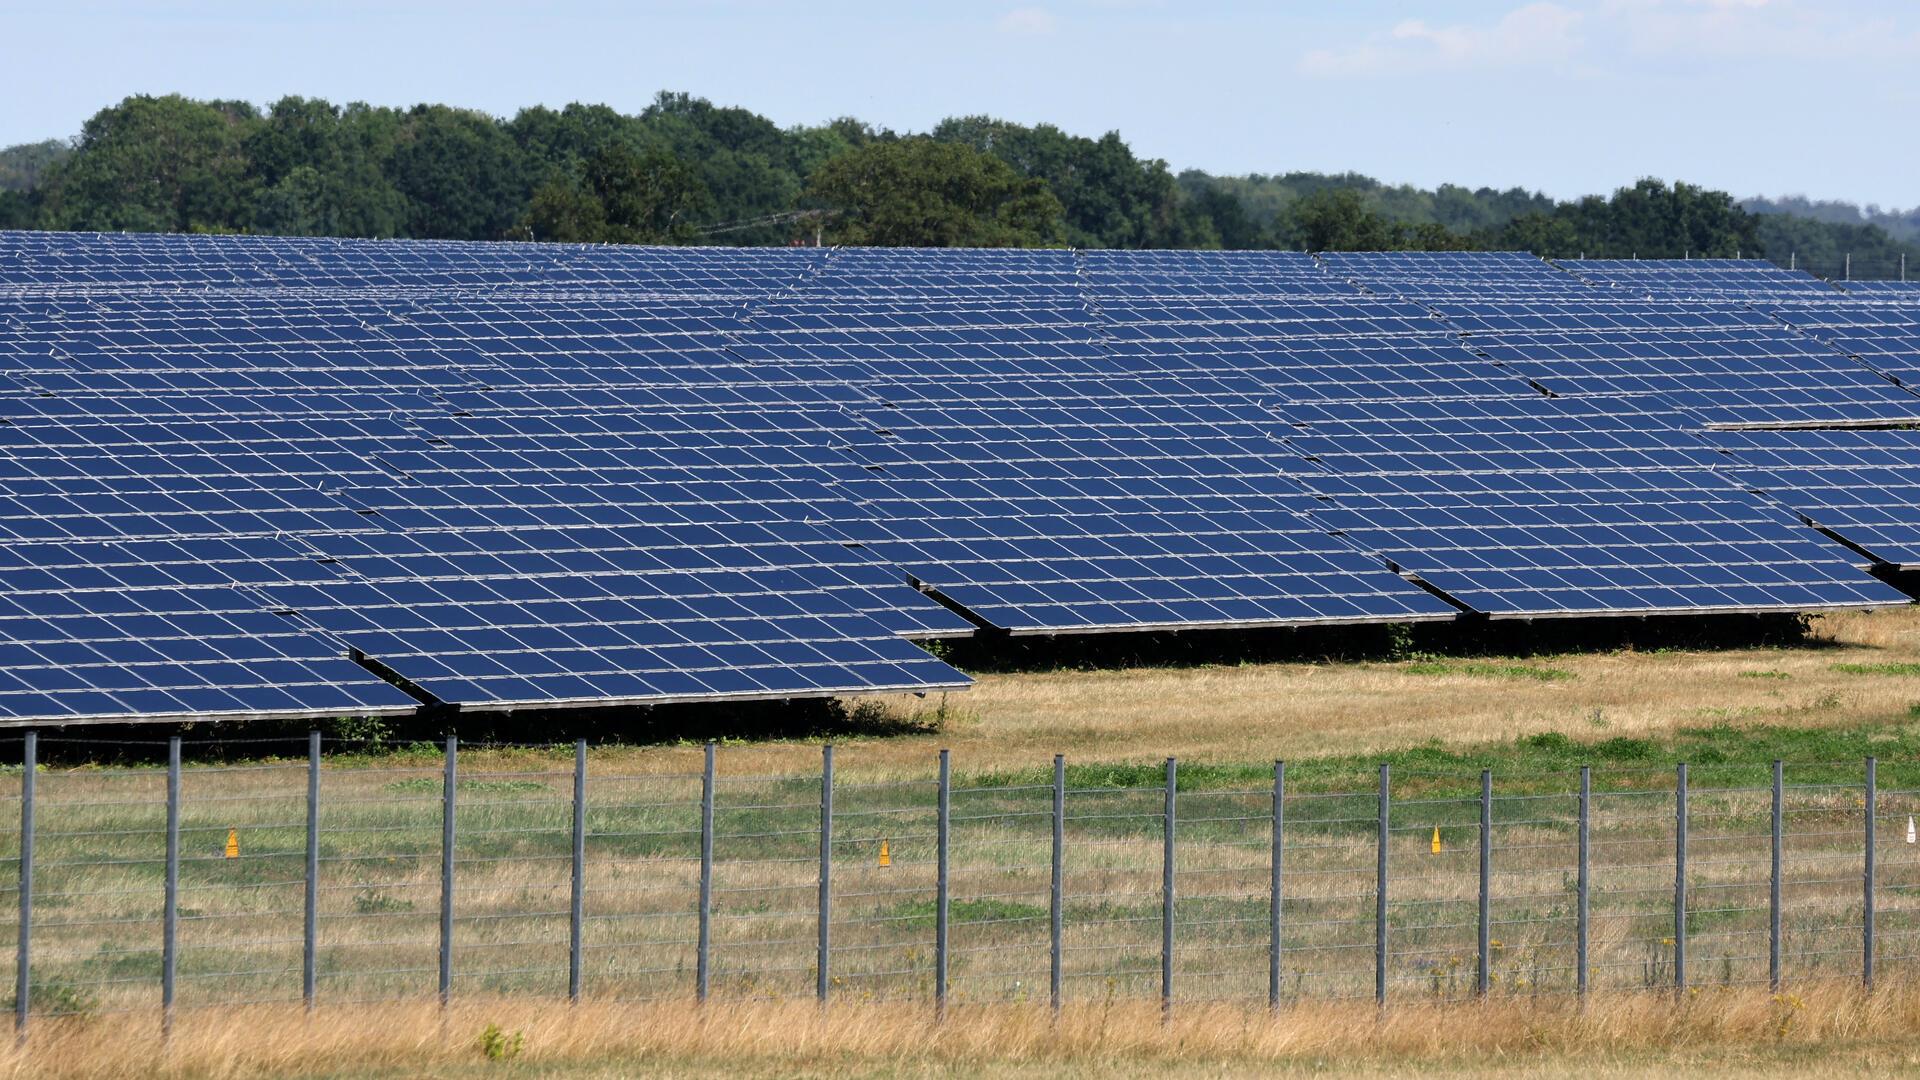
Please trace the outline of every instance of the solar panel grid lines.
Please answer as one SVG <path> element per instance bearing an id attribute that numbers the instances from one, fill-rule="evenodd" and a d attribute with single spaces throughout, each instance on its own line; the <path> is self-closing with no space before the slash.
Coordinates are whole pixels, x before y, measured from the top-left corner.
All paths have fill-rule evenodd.
<path id="1" fill-rule="evenodd" d="M 1920 569 L 1920 432 L 1909 430 L 1855 431 L 1715 432 L 1708 439 L 1725 457 L 1729 472 L 1787 507 L 1813 525 L 1882 564 L 1901 569 Z"/>
<path id="2" fill-rule="evenodd" d="M 1883 299 L 1894 302 L 1920 302 L 1920 280 L 1848 280 L 1831 284 L 1850 295 L 1870 299 Z"/>
<path id="3" fill-rule="evenodd" d="M 1499 326 L 1526 348 L 1569 341 L 1794 342 L 1750 361 L 1780 386 L 1749 384 L 1678 346 L 1652 358 L 1669 381 L 1695 378 L 1762 421 L 1806 422 L 1788 391 L 1855 396 L 1864 365 L 1783 326 L 1770 291 L 1628 317 L 1629 296 L 1519 254 L 1311 256 L 1298 253 L 607 248 L 555 245 L 0 234 L 0 599 L 50 579 L 105 590 L 225 589 L 291 636 L 275 639 L 393 692 L 351 655 L 437 700 L 483 709 L 948 688 L 965 679 L 908 640 L 974 632 L 1053 633 L 1453 618 L 1459 610 L 1563 615 L 1890 603 L 1853 551 L 1811 529 L 1779 493 L 1753 494 L 1674 387 L 1598 378 L 1620 370 L 1583 355 L 1593 385 L 1542 392 L 1548 381 L 1488 355 L 1484 331 L 1443 317 L 1445 304 L 1532 320 L 1532 305 L 1616 305 L 1604 327 Z M 1569 569 L 1569 519 L 1605 533 L 1601 586 Z M 48 545 L 154 545 L 146 562 L 58 563 Z M 1418 535 L 1438 551 L 1431 570 L 1396 546 Z M 1882 485 L 1871 499 L 1897 521 L 1900 492 Z"/>
<path id="4" fill-rule="evenodd" d="M 1646 413 L 1627 400 L 1549 399 L 1520 408 L 1496 400 L 1419 416 L 1420 406 L 1397 403 L 1306 419 L 1288 441 L 1319 469 L 1299 479 L 1322 500 L 1313 516 L 1469 607 L 1498 618 L 1621 612 L 1795 610 L 1817 601 L 1838 606 L 1880 606 L 1905 602 L 1904 594 L 1864 576 L 1848 551 L 1801 527 L 1787 513 L 1731 482 L 1679 413 Z"/>
<path id="5" fill-rule="evenodd" d="M 1562 259 L 1553 261 L 1564 270 L 1594 284 L 1653 299 L 1734 300 L 1758 300 L 1769 297 L 1786 298 L 1832 297 L 1840 292 L 1834 286 L 1803 271 L 1785 269 L 1763 259 L 1707 258 L 1678 260 Z"/>
<path id="6" fill-rule="evenodd" d="M 1198 504 L 1182 484 L 1234 458 L 1221 441 L 1263 435 L 1272 418 L 1252 400 L 1266 389 L 1256 382 L 1168 372 L 1164 357 L 1118 358 L 1098 298 L 1085 304 L 1044 300 L 1020 312 L 920 307 L 910 298 L 825 311 L 759 304 L 750 346 L 789 361 L 854 360 L 865 370 L 860 382 L 871 399 L 849 444 L 867 474 L 848 479 L 845 490 L 876 519 L 862 543 L 905 567 L 914 579 L 993 625 L 1018 633 L 1344 621 L 1384 611 L 1450 618 L 1453 610 L 1388 574 L 1382 566 L 1308 526 L 1294 509 L 1268 505 L 1265 543 L 1200 520 Z M 1151 540 L 1181 528 L 1232 540 L 1220 559 L 1205 568 Z M 1291 593 L 1327 592 L 1328 558 L 1346 561 L 1337 587 L 1363 597 L 1391 596 L 1388 606 L 1336 596 L 1316 604 L 1285 603 Z M 949 348 L 928 349 L 926 331 L 960 321 L 967 326 Z M 1264 579 L 1232 560 L 1262 554 Z M 1078 549 L 1070 541 L 1096 519 L 1105 524 Z M 1139 551 L 1112 547 L 1115 540 L 1148 538 Z M 1082 252 L 1076 276 L 1103 259 Z M 1097 472 L 1100 478 L 1076 490 L 1076 473 Z"/>
<path id="7" fill-rule="evenodd" d="M 1920 421 L 1920 397 L 1829 345 L 1778 326 L 1778 322 L 1742 304 L 1557 300 L 1501 303 L 1435 304 L 1435 311 L 1454 325 L 1479 352 L 1558 395 L 1650 395 L 1715 427 L 1769 427 L 1877 425 Z"/>
<path id="8" fill-rule="evenodd" d="M 1920 386 L 1920 302 L 1893 304 L 1858 299 L 1839 303 L 1769 302 L 1757 305 L 1759 310 L 1808 336 L 1855 358 L 1858 362 L 1910 389 Z"/>
<path id="9" fill-rule="evenodd" d="M 1519 299 L 1586 296 L 1597 292 L 1594 286 L 1526 252 L 1407 252 L 1328 252 L 1318 256 L 1331 272 L 1378 296 L 1400 296 L 1420 301 Z"/>

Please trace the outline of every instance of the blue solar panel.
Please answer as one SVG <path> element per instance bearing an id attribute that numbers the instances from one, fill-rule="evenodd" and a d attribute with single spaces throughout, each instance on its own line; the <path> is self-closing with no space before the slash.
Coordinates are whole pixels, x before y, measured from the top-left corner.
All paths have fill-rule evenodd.
<path id="1" fill-rule="evenodd" d="M 1764 310 L 1802 332 L 1856 358 L 1859 362 L 1910 388 L 1920 387 L 1920 304 L 1892 304 L 1865 300 L 1841 304 L 1767 303 Z"/>
<path id="2" fill-rule="evenodd" d="M 1624 295 L 1657 299 L 1726 300 L 1756 300 L 1768 298 L 1831 298 L 1838 292 L 1834 287 L 1803 271 L 1785 269 L 1761 259 L 1648 260 L 1624 259 L 1556 260 L 1559 266 L 1588 282 L 1613 289 Z"/>
<path id="3" fill-rule="evenodd" d="M 1920 431 L 1811 431 L 1716 433 L 1711 441 L 1726 452 L 1731 471 L 1742 480 L 1789 507 L 1809 523 L 1883 563 L 1909 569 L 1920 568 Z"/>
<path id="4" fill-rule="evenodd" d="M 1866 426 L 1920 421 L 1920 397 L 1838 350 L 1747 307 L 1726 304 L 1585 300 L 1438 304 L 1434 310 L 1462 332 L 1477 351 L 1550 392 L 1565 396 L 1647 396 L 1715 427 Z"/>
<path id="5" fill-rule="evenodd" d="M 1908 422 L 1913 396 L 1894 384 L 1911 324 L 1899 303 L 1859 299 L 1746 264 L 1631 265 L 1567 270 L 1518 254 L 717 249 L 7 233 L 0 248 L 0 719 L 277 715 L 404 710 L 416 699 L 500 708 L 948 688 L 966 680 L 911 641 L 987 628 L 1043 633 L 1452 618 L 1461 609 L 1508 615 L 1799 609 L 1897 602 L 1833 537 L 1894 562 L 1907 489 L 1875 473 L 1872 496 L 1857 500 L 1860 445 L 1778 462 L 1750 443 L 1711 453 L 1704 426 Z M 1648 303 L 1655 290 L 1738 300 Z"/>
<path id="6" fill-rule="evenodd" d="M 1302 416 L 1301 432 L 1287 440 L 1319 468 L 1300 477 L 1324 502 L 1316 518 L 1470 608 L 1495 616 L 1577 615 L 1604 612 L 1664 613 L 1884 605 L 1906 602 L 1903 594 L 1863 574 L 1845 549 L 1821 538 L 1716 471 L 1716 458 L 1683 429 L 1684 417 L 1640 412 L 1631 402 L 1589 402 L 1450 403 L 1443 414 L 1429 406 L 1345 407 L 1338 415 Z"/>
<path id="7" fill-rule="evenodd" d="M 1599 291 L 1590 284 L 1534 256 L 1520 252 L 1330 252 L 1319 256 L 1330 272 L 1371 293 L 1400 296 L 1422 301 L 1575 298 L 1595 295 Z"/>

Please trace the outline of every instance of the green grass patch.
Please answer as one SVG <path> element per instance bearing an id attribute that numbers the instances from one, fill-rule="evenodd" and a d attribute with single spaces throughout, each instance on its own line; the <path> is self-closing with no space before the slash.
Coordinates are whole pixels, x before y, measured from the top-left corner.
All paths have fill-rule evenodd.
<path id="1" fill-rule="evenodd" d="M 1739 678 L 1775 680 L 1786 680 L 1792 677 L 1789 673 L 1776 670 L 1759 670 L 1755 671 L 1743 671 L 1738 673 Z"/>
<path id="2" fill-rule="evenodd" d="M 1380 763 L 1390 765 L 1395 793 L 1406 798 L 1476 792 L 1480 769 L 1491 769 L 1501 794 L 1571 791 L 1580 766 L 1590 766 L 1595 791 L 1671 786 L 1676 763 L 1689 762 L 1694 783 L 1701 786 L 1765 785 L 1774 759 L 1787 761 L 1791 783 L 1858 784 L 1865 756 L 1878 756 L 1882 786 L 1920 787 L 1920 726 L 1902 715 L 1897 722 L 1828 728 L 1781 725 L 1711 725 L 1681 728 L 1666 735 L 1584 738 L 1560 732 L 1535 733 L 1504 741 L 1461 746 L 1433 743 L 1372 755 L 1341 755 L 1288 760 L 1287 779 L 1289 791 L 1365 792 L 1374 787 Z M 1180 791 L 1261 791 L 1272 786 L 1273 762 L 1181 764 L 1176 777 Z M 1164 763 L 1073 765 L 1070 760 L 1066 777 L 1069 788 L 1161 788 L 1165 779 Z M 1050 768 L 974 774 L 955 784 L 984 787 L 1050 784 Z"/>
<path id="3" fill-rule="evenodd" d="M 1920 677 L 1920 662 L 1887 662 L 1885 663 L 1842 663 L 1832 665 L 1832 670 L 1845 674 L 1866 675 L 1913 676 Z"/>
<path id="4" fill-rule="evenodd" d="M 550 793 L 550 789 L 546 784 L 525 780 L 493 780 L 475 779 L 457 781 L 456 788 L 461 792 L 507 794 Z M 404 794 L 440 794 L 444 782 L 438 777 L 412 777 L 385 784 L 387 790 Z"/>
<path id="5" fill-rule="evenodd" d="M 1544 681 L 1559 681 L 1575 679 L 1574 673 L 1563 669 L 1522 664 L 1509 664 L 1475 661 L 1448 662 L 1436 661 L 1423 661 L 1400 665 L 1398 670 L 1408 674 L 1431 676 L 1457 675 L 1481 678 Z"/>
<path id="6" fill-rule="evenodd" d="M 1048 920 L 1049 908 L 1043 905 L 998 898 L 976 899 L 955 898 L 949 903 L 949 918 L 953 924 L 969 923 L 974 924 L 1005 922 L 1015 920 Z M 936 901 L 927 899 L 906 902 L 895 906 L 893 916 L 905 925 L 932 927 L 936 921 Z"/>

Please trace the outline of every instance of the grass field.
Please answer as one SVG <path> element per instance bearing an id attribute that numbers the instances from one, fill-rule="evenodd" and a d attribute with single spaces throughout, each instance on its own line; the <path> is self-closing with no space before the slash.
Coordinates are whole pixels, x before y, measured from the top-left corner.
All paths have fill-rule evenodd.
<path id="1" fill-rule="evenodd" d="M 1853 985 L 1821 984 L 1778 996 L 1759 991 L 1707 992 L 1677 1003 L 1670 995 L 1624 994 L 1595 999 L 1584 1011 L 1563 998 L 1444 1007 L 1413 1005 L 1378 1013 L 1369 1006 L 1306 1004 L 1277 1015 L 1228 1007 L 1188 1011 L 1163 1024 L 1152 1005 L 1125 1003 L 1070 1007 L 1055 1021 L 1043 1007 L 1007 1005 L 961 1009 L 939 1024 L 922 1011 L 882 1005 L 846 1005 L 824 1013 L 808 1004 L 565 1006 L 514 999 L 462 1003 L 445 1012 L 424 1005 L 332 1009 L 310 1019 L 297 1009 L 257 1008 L 189 1017 L 165 1046 L 149 1030 L 49 1024 L 28 1049 L 0 1048 L 0 1075 L 92 1080 L 123 1076 L 375 1078 L 495 1076 L 505 1078 L 724 1077 L 1024 1077 L 1197 1078 L 1312 1075 L 1605 1077 L 1646 1075 L 1827 1077 L 1911 1073 L 1920 1063 L 1910 1035 L 1920 1023 L 1920 992 L 1901 984 L 1866 995 Z"/>
<path id="2" fill-rule="evenodd" d="M 1920 812 L 1920 613 L 1904 610 L 1821 619 L 1816 642 L 1796 647 L 1275 664 L 985 675 L 967 695 L 861 704 L 862 717 L 898 734 L 838 737 L 834 1005 L 822 1020 L 811 1005 L 820 749 L 813 739 L 723 746 L 715 876 L 715 1008 L 685 1016 L 692 972 L 700 748 L 687 745 L 595 747 L 589 772 L 585 1006 L 564 1008 L 570 748 L 470 748 L 463 751 L 456 856 L 456 1013 L 443 1023 L 432 1006 L 439 897 L 440 760 L 430 749 L 333 758 L 325 769 L 321 885 L 321 1013 L 310 1024 L 297 1006 L 305 771 L 295 746 L 241 766 L 190 765 L 183 785 L 180 1075 L 279 1075 L 293 1059 L 234 1045 L 262 1032 L 314 1059 L 321 1075 L 448 1075 L 480 1063 L 505 1075 L 623 1076 L 638 1052 L 652 1075 L 844 1075 L 1051 1074 L 1063 1065 L 1101 1076 L 1470 1070 L 1492 1053 L 1538 1075 L 1673 1068 L 1792 1072 L 1913 1065 L 1893 1034 L 1920 996 L 1890 987 L 1863 1006 L 1830 982 L 1859 965 L 1860 758 L 1881 757 L 1882 972 L 1898 981 L 1920 961 L 1920 859 L 1901 841 L 1906 815 Z M 40 778 L 35 1037 L 15 1071 L 105 1076 L 154 1049 L 163 777 L 152 767 L 51 769 Z M 955 1021 L 937 1032 L 925 1026 L 932 930 L 933 761 L 951 746 L 955 772 Z M 1374 764 L 1394 763 L 1392 1038 L 1355 1041 L 1349 1033 L 1376 1030 L 1371 1006 L 1324 1001 L 1370 993 Z M 1270 762 L 1290 759 L 1288 998 L 1300 1003 L 1278 1027 L 1243 1005 L 1264 999 Z M 1594 764 L 1596 1011 L 1563 1015 L 1570 972 L 1573 769 Z M 1694 762 L 1693 981 L 1703 987 L 1678 1020 L 1656 994 L 1672 962 L 1672 761 Z M 1068 1020 L 1057 1034 L 1044 1019 L 1051 754 L 1068 755 Z M 1787 958 L 1795 997 L 1776 1001 L 1763 991 L 1768 761 L 1790 766 Z M 1496 770 L 1496 1002 L 1449 1009 L 1471 980 L 1478 769 Z M 1161 758 L 1181 757 L 1176 1023 L 1158 1025 Z M 473 1044 L 488 1019 L 529 1034 L 524 1058 L 487 1063 Z"/>

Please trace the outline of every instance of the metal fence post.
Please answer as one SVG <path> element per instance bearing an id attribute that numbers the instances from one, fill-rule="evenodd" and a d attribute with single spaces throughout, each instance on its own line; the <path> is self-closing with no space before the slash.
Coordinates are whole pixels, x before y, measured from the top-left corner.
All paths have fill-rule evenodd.
<path id="1" fill-rule="evenodd" d="M 457 765 L 458 737 L 450 734 L 446 740 L 444 753 L 441 881 L 439 943 L 438 994 L 442 1007 L 449 1003 L 451 990 L 455 871 Z"/>
<path id="2" fill-rule="evenodd" d="M 162 1012 L 163 1034 L 171 1036 L 177 969 L 178 895 L 181 775 L 181 738 L 173 735 L 169 738 L 166 782 L 166 816 L 162 962 Z"/>
<path id="3" fill-rule="evenodd" d="M 951 787 L 950 752 L 943 748 L 939 753 L 937 808 L 937 834 L 935 976 L 936 1012 L 941 1019 L 945 1016 L 948 986 L 949 957 L 950 859 L 950 805 Z"/>
<path id="4" fill-rule="evenodd" d="M 1869 989 L 1873 987 L 1876 938 L 1877 788 L 1877 758 L 1868 755 L 1865 764 L 1865 806 L 1863 881 L 1863 941 L 1862 972 L 1863 984 Z"/>
<path id="5" fill-rule="evenodd" d="M 1272 799 L 1270 907 L 1269 933 L 1270 939 L 1268 1002 L 1271 1009 L 1279 1008 L 1281 985 L 1284 900 L 1283 881 L 1285 768 L 1285 761 L 1275 761 Z"/>
<path id="6" fill-rule="evenodd" d="M 1379 766 L 1375 933 L 1375 999 L 1377 1004 L 1384 1005 L 1386 996 L 1388 951 L 1388 890 L 1390 803 L 1390 766 L 1383 763 Z"/>
<path id="7" fill-rule="evenodd" d="M 1676 766 L 1676 811 L 1674 902 L 1674 985 L 1677 993 L 1684 993 L 1687 986 L 1686 953 L 1687 921 L 1687 885 L 1686 874 L 1688 827 L 1688 765 L 1684 761 Z"/>
<path id="8" fill-rule="evenodd" d="M 18 866 L 18 937 L 17 941 L 15 1022 L 17 1039 L 25 1040 L 29 1017 L 31 996 L 31 949 L 35 824 L 35 793 L 37 773 L 37 732 L 28 729 L 23 737 L 20 852 Z"/>
<path id="9" fill-rule="evenodd" d="M 834 770 L 833 745 L 823 746 L 822 763 L 818 899 L 816 981 L 816 998 L 823 1004 L 828 1000 L 830 971 L 830 930 L 832 897 L 831 886 Z"/>
<path id="10" fill-rule="evenodd" d="M 1579 774 L 1576 956 L 1576 991 L 1583 999 L 1588 991 L 1589 973 L 1590 920 L 1591 772 L 1590 766 L 1582 766 Z"/>
<path id="11" fill-rule="evenodd" d="M 1479 877 L 1476 994 L 1484 997 L 1488 992 L 1491 980 L 1490 959 L 1491 927 L 1490 910 L 1491 884 L 1492 794 L 1491 770 L 1482 770 L 1481 781 L 1479 836 Z"/>
<path id="12" fill-rule="evenodd" d="M 584 888 L 587 744 L 585 739 L 576 740 L 573 780 L 573 799 L 571 829 L 568 998 L 570 1002 L 577 1002 L 581 996 L 583 959 Z"/>
<path id="13" fill-rule="evenodd" d="M 317 933 L 319 854 L 319 825 L 322 737 L 318 730 L 309 731 L 306 821 L 306 842 L 303 908 L 303 1002 L 310 1012 L 317 1005 Z"/>
<path id="14" fill-rule="evenodd" d="M 711 977 L 714 820 L 716 793 L 716 745 L 710 741 L 705 746 L 702 782 L 700 848 L 699 904 L 696 967 L 696 996 L 698 1001 L 705 1002 L 710 994 Z"/>
<path id="15" fill-rule="evenodd" d="M 1054 760 L 1052 799 L 1052 829 L 1050 891 L 1050 1003 L 1055 1013 L 1061 1008 L 1063 988 L 1064 828 L 1065 800 L 1065 773 L 1064 756 L 1056 754 Z"/>
<path id="16" fill-rule="evenodd" d="M 1161 999 L 1163 1015 L 1170 1015 L 1172 1005 L 1176 904 L 1175 881 L 1177 821 L 1177 759 L 1170 757 L 1165 761 L 1165 777 L 1163 833 L 1162 917 L 1161 966 Z"/>
<path id="17" fill-rule="evenodd" d="M 1775 759 L 1772 764 L 1771 793 L 1769 908 L 1769 984 L 1771 990 L 1778 991 L 1781 984 L 1782 914 L 1783 825 L 1784 803 L 1783 761 Z"/>

